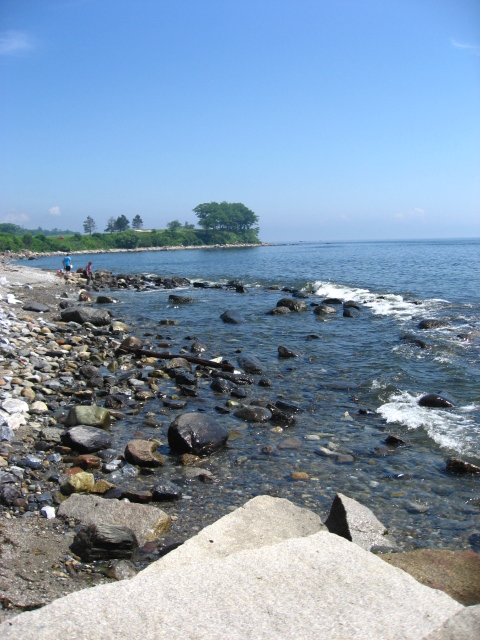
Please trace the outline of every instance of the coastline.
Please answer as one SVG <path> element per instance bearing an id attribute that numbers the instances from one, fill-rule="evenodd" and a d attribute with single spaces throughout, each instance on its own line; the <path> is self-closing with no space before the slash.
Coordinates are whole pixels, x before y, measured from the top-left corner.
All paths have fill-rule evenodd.
<path id="1" fill-rule="evenodd" d="M 196 245 L 186 246 L 143 247 L 128 249 L 123 248 L 105 249 L 93 249 L 75 250 L 68 252 L 72 255 L 77 255 L 123 253 L 134 253 L 164 251 L 199 250 L 224 249 L 252 248 L 261 247 L 275 246 L 275 243 L 262 243 L 253 244 L 249 243 L 235 244 L 222 244 L 194 246 Z M 24 250 L 17 252 L 6 251 L 1 254 L 3 260 L 13 260 L 28 259 L 32 260 L 37 258 L 61 256 L 65 255 L 66 251 L 60 251 L 44 252 L 40 253 L 28 250 Z"/>
<path id="2" fill-rule="evenodd" d="M 40 407 L 32 411 L 37 396 L 45 395 L 45 405 L 57 394 L 69 403 L 92 393 L 92 386 L 77 373 L 83 365 L 96 362 L 93 358 L 102 347 L 102 361 L 114 359 L 116 348 L 127 332 L 102 334 L 101 329 L 62 326 L 56 319 L 59 302 L 63 296 L 76 301 L 85 281 L 75 273 L 67 281 L 53 271 L 18 265 L 6 264 L 0 272 L 0 277 L 7 276 L 8 284 L 0 284 L 0 312 L 11 354 L 2 360 L 0 376 L 7 384 L 0 386 L 1 405 L 9 395 L 29 404 L 29 411 L 23 413 L 24 423 L 17 426 L 14 439 L 4 444 L 0 457 L 1 473 L 7 472 L 13 475 L 20 494 L 2 512 L 0 534 L 0 572 L 7 588 L 0 592 L 9 614 L 38 607 L 69 592 L 114 579 L 72 557 L 69 549 L 77 523 L 58 519 L 46 520 L 39 515 L 41 503 L 38 497 L 49 493 L 53 496 L 60 485 L 59 481 L 49 483 L 46 472 L 57 472 L 62 482 L 75 466 L 73 458 L 60 442 L 48 449 L 48 456 L 41 457 L 39 447 L 53 428 L 57 436 L 63 427 L 52 409 Z M 170 541 L 186 532 L 175 508 L 162 505 L 162 509 L 172 516 Z M 63 396 L 65 381 L 54 394 L 48 384 L 68 375 L 76 380 L 75 395 Z M 198 466 L 184 468 L 194 478 L 208 484 L 218 481 L 205 466 Z M 50 311 L 41 313 L 21 309 L 29 301 L 36 301 L 50 306 Z M 29 455 L 40 459 L 40 467 L 21 466 Z M 206 525 L 217 519 L 223 512 L 203 513 Z M 64 459 L 59 463 L 47 459 L 56 453 Z M 5 302 L 7 294 L 13 294 L 15 301 Z M 27 510 L 35 503 L 38 507 L 32 511 Z M 30 502 L 29 498 L 35 497 L 36 502 Z M 118 385 L 127 384 L 118 380 Z"/>

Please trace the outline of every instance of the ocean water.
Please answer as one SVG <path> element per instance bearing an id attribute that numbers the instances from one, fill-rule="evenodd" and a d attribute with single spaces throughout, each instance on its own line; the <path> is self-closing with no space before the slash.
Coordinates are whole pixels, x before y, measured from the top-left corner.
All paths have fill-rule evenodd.
<path id="1" fill-rule="evenodd" d="M 303 408 L 294 427 L 276 433 L 269 427 L 245 424 L 230 414 L 216 418 L 235 433 L 225 451 L 214 456 L 210 467 L 220 482 L 211 485 L 191 484 L 187 507 L 177 507 L 189 531 L 222 511 L 262 491 L 288 498 L 324 514 L 337 490 L 368 504 L 404 546 L 476 547 L 480 525 L 480 478 L 453 476 L 445 472 L 445 461 L 453 455 L 480 464 L 480 239 L 403 242 L 305 243 L 252 248 L 100 254 L 91 256 L 94 268 L 123 273 L 178 275 L 196 281 L 225 284 L 234 278 L 247 286 L 247 295 L 224 289 L 187 287 L 188 295 L 196 299 L 192 305 L 171 306 L 168 290 L 118 291 L 119 304 L 114 310 L 141 335 L 147 334 L 153 348 L 159 339 L 170 339 L 173 350 L 190 347 L 194 337 L 206 346 L 205 357 L 222 356 L 235 364 L 240 351 L 259 357 L 273 385 L 267 389 L 256 385 L 248 388 L 248 399 L 288 400 Z M 362 310 L 356 318 L 345 318 L 339 305 L 337 313 L 324 319 L 313 314 L 313 306 L 305 313 L 276 316 L 267 315 L 280 298 L 291 294 L 267 288 L 273 286 L 288 287 L 308 294 L 307 305 L 332 297 L 358 302 Z M 210 410 L 227 400 L 200 384 L 200 399 L 189 401 L 189 410 Z M 453 409 L 420 408 L 417 401 L 424 393 L 439 393 L 454 401 Z M 243 325 L 226 325 L 219 318 L 226 309 L 239 310 L 247 319 Z M 138 416 L 116 433 L 119 448 L 138 428 Z M 28 261 L 28 266 L 60 268 L 60 257 Z M 385 447 L 385 437 L 393 432 L 408 443 L 394 450 Z M 421 330 L 418 325 L 421 319 L 439 319 L 445 323 L 437 329 Z M 289 347 L 299 357 L 285 360 L 278 358 L 278 345 Z M 291 471 L 305 471 L 311 478 L 306 482 L 292 482 Z M 349 454 L 354 462 L 344 463 L 324 451 Z M 158 326 L 162 317 L 179 320 L 179 327 Z M 403 338 L 408 334 L 428 344 L 424 349 Z M 74 268 L 86 265 L 87 256 L 73 256 Z M 180 473 L 174 459 L 170 460 L 163 472 Z M 262 452 L 266 444 L 274 450 L 269 456 Z M 145 411 L 156 411 L 152 403 L 145 404 Z M 162 391 L 175 394 L 174 384 Z M 160 435 L 143 428 L 145 436 Z M 165 416 L 165 443 L 169 416 Z"/>

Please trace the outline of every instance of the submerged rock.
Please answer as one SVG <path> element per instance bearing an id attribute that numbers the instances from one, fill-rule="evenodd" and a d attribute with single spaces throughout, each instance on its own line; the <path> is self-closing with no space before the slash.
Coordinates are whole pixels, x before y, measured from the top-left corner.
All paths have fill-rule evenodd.
<path id="1" fill-rule="evenodd" d="M 238 363 L 240 367 L 244 369 L 248 373 L 263 373 L 263 366 L 257 357 L 252 355 L 247 354 L 243 354 L 238 357 Z"/>
<path id="2" fill-rule="evenodd" d="M 457 458 L 450 458 L 447 462 L 446 466 L 446 470 L 449 472 L 466 475 L 464 474 L 476 475 L 480 474 L 480 466 L 475 465 Z"/>
<path id="3" fill-rule="evenodd" d="M 272 412 L 268 409 L 263 407 L 253 406 L 247 406 L 249 407 L 244 407 L 235 411 L 234 414 L 237 418 L 239 418 L 248 422 L 257 423 L 263 423 L 271 420 L 272 416 Z"/>
<path id="4" fill-rule="evenodd" d="M 298 299 L 292 298 L 283 298 L 277 302 L 277 307 L 287 307 L 290 311 L 297 312 L 302 312 L 308 310 L 307 304 Z"/>
<path id="5" fill-rule="evenodd" d="M 418 327 L 419 329 L 426 330 L 430 329 L 439 328 L 446 325 L 444 324 L 447 324 L 443 321 L 435 319 L 424 319 L 419 322 Z"/>
<path id="6" fill-rule="evenodd" d="M 245 322 L 245 318 L 240 312 L 233 310 L 226 310 L 220 317 L 224 323 L 236 324 L 240 324 Z"/>

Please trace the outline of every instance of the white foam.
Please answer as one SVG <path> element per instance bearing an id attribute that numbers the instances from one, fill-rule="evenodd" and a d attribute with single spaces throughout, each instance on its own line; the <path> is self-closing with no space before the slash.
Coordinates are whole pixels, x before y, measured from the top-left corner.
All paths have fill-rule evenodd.
<path id="1" fill-rule="evenodd" d="M 350 287 L 329 282 L 320 281 L 316 281 L 313 286 L 314 293 L 321 297 L 335 297 L 345 301 L 352 300 L 357 302 L 370 308 L 375 315 L 391 315 L 400 316 L 406 319 L 418 314 L 429 306 L 425 303 L 418 305 L 404 299 L 403 296 L 394 294 L 377 294 L 372 292 L 367 289 Z"/>
<path id="2" fill-rule="evenodd" d="M 463 454 L 480 455 L 480 425 L 476 424 L 474 420 L 462 414 L 473 412 L 479 408 L 474 405 L 469 405 L 462 409 L 449 410 L 424 407 L 418 406 L 418 399 L 424 394 L 414 394 L 404 391 L 392 395 L 387 403 L 380 406 L 376 411 L 389 423 L 399 423 L 412 430 L 423 428 L 432 439 L 443 448 L 452 449 Z"/>

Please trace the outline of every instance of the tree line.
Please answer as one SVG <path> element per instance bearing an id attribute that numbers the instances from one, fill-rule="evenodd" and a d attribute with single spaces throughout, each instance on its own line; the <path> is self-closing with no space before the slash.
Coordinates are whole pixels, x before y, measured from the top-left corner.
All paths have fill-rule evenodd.
<path id="1" fill-rule="evenodd" d="M 167 223 L 165 230 L 143 230 L 143 221 L 140 215 L 136 215 L 131 222 L 123 215 L 108 218 L 104 233 L 99 233 L 94 219 L 88 215 L 83 224 L 84 235 L 77 232 L 61 233 L 57 235 L 24 231 L 20 227 L 10 234 L 10 228 L 2 230 L 6 225 L 0 225 L 0 251 L 19 251 L 27 249 L 37 252 L 52 251 L 68 251 L 98 249 L 176 246 L 198 246 L 216 244 L 228 244 L 259 243 L 258 232 L 258 215 L 240 203 L 213 202 L 200 204 L 193 209 L 198 219 L 198 230 L 192 223 L 173 220 Z"/>

